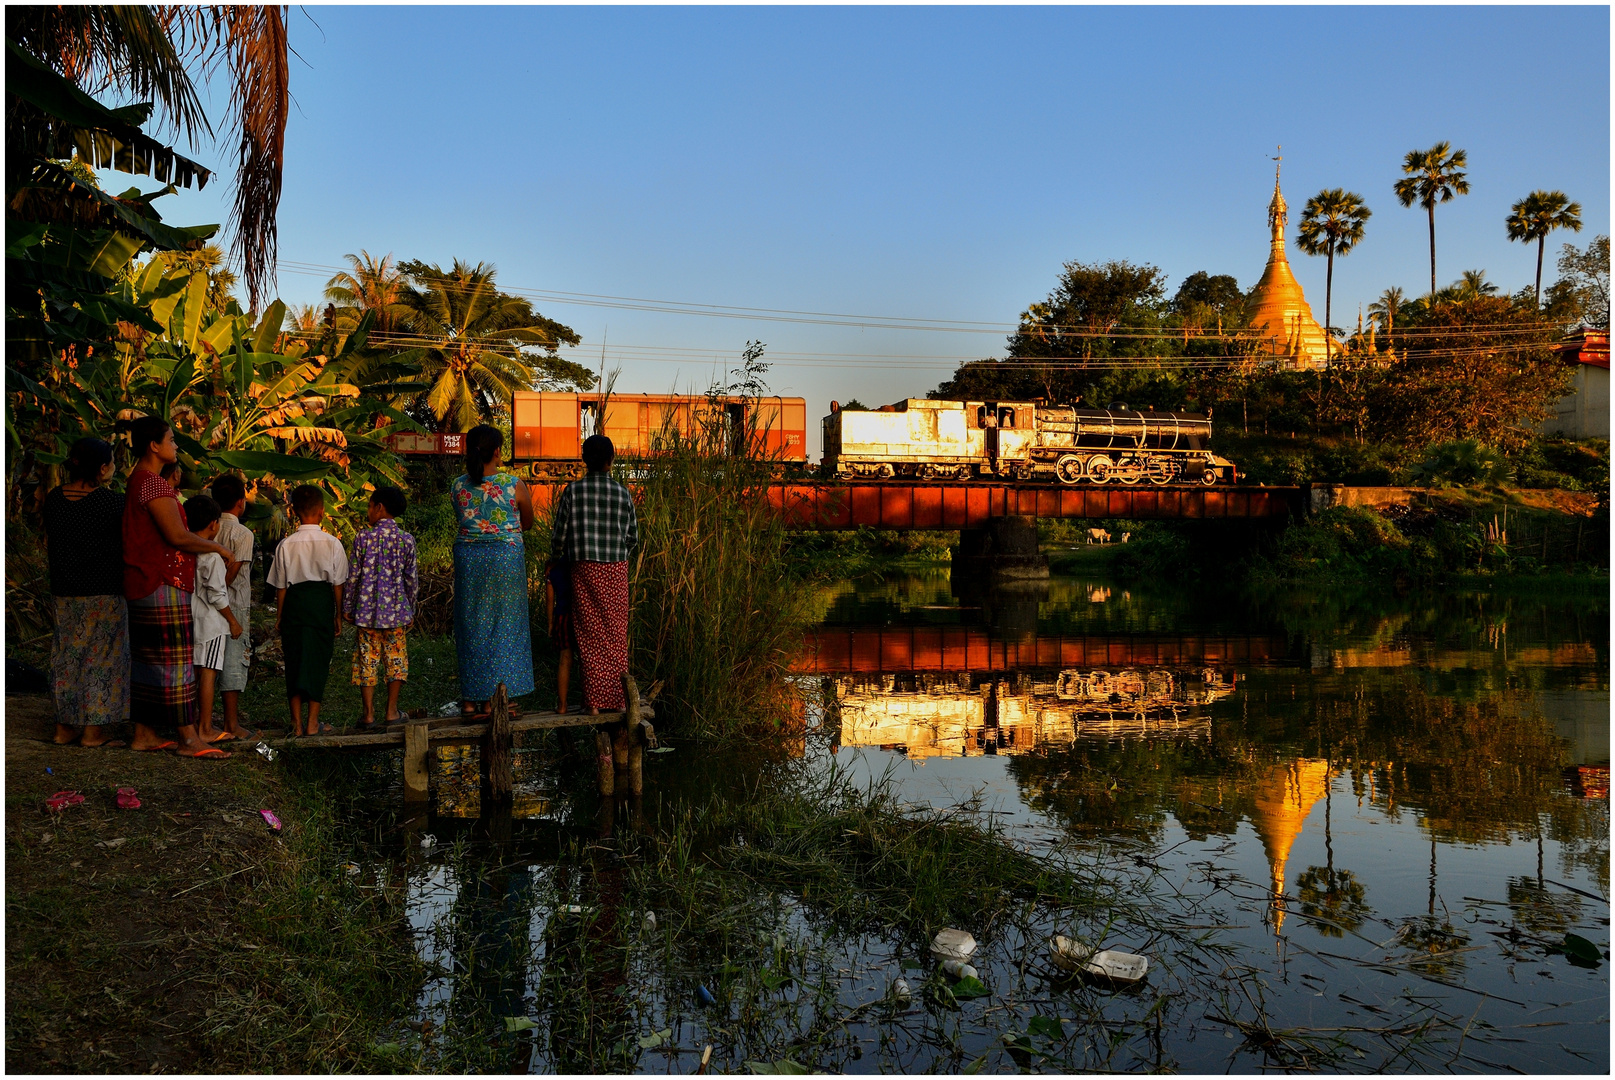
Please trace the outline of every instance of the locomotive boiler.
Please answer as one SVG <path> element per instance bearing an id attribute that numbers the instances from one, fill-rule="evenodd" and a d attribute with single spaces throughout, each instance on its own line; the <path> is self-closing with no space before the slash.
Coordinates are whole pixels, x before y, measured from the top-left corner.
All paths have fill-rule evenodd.
<path id="1" fill-rule="evenodd" d="M 1208 416 L 1167 412 L 1081 408 L 1029 402 L 982 402 L 909 399 L 872 411 L 834 410 L 823 422 L 824 470 L 839 478 L 997 479 L 1100 484 L 1232 483 L 1237 477 L 1236 465 L 1210 451 L 1211 422 Z"/>

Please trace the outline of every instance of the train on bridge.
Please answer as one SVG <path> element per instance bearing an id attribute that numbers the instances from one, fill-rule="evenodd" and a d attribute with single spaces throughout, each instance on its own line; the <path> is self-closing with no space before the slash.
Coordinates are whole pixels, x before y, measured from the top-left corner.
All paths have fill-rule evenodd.
<path id="1" fill-rule="evenodd" d="M 872 411 L 833 409 L 823 422 L 824 472 L 841 479 L 891 479 L 900 477 L 927 480 L 1013 479 L 1018 481 L 1105 484 L 1232 483 L 1238 478 L 1235 464 L 1212 453 L 1210 416 L 1181 413 L 1053 406 L 1037 402 L 974 402 L 910 399 Z"/>
<path id="2" fill-rule="evenodd" d="M 919 482 L 978 481 L 1104 485 L 1233 484 L 1239 475 L 1234 463 L 1211 452 L 1211 417 L 1195 414 L 1050 405 L 1042 402 L 943 401 L 912 398 L 873 410 L 842 410 L 835 402 L 822 422 L 824 479 Z M 538 481 L 563 481 L 582 475 L 581 440 L 597 432 L 611 437 L 622 459 L 632 461 L 652 456 L 671 439 L 714 434 L 728 453 L 754 455 L 774 462 L 782 477 L 806 477 L 806 401 L 798 397 L 714 397 L 703 395 L 612 394 L 607 401 L 582 393 L 517 392 L 513 400 L 513 444 L 507 459 Z M 401 454 L 453 454 L 463 450 L 463 436 L 398 433 L 392 447 Z"/>

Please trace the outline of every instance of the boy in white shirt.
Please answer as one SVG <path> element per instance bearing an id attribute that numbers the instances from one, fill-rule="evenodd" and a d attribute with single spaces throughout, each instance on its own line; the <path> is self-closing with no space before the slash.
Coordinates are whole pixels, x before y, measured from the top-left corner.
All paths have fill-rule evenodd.
<path id="1" fill-rule="evenodd" d="M 198 738 L 207 743 L 218 742 L 223 734 L 212 729 L 211 720 L 217 674 L 223 667 L 226 637 L 239 637 L 243 629 L 229 606 L 227 569 L 222 557 L 213 551 L 197 556 L 192 606 L 194 651 L 193 659 L 198 685 Z M 184 511 L 189 531 L 204 539 L 213 540 L 219 531 L 220 509 L 215 501 L 205 496 L 195 496 L 185 502 Z"/>
<path id="2" fill-rule="evenodd" d="M 289 500 L 299 527 L 279 543 L 266 581 L 277 590 L 276 629 L 282 638 L 286 681 L 294 735 L 331 734 L 335 730 L 318 719 L 340 621 L 343 586 L 350 570 L 341 541 L 320 528 L 324 512 L 324 493 L 316 486 L 302 485 L 294 489 Z M 303 725 L 302 705 L 305 700 L 309 706 L 306 732 Z"/>

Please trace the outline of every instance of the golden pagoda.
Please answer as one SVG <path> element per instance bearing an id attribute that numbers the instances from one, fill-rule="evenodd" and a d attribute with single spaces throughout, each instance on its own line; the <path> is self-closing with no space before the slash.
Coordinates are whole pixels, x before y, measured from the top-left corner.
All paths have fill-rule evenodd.
<path id="1" fill-rule="evenodd" d="M 1274 194 L 1268 210 L 1271 239 L 1270 255 L 1264 274 L 1253 291 L 1247 305 L 1253 327 L 1263 331 L 1271 353 L 1288 359 L 1297 367 L 1325 367 L 1328 356 L 1323 328 L 1317 323 L 1287 260 L 1284 229 L 1287 222 L 1287 206 L 1280 189 L 1278 171 L 1276 167 Z"/>
<path id="2" fill-rule="evenodd" d="M 1274 768 L 1256 788 L 1251 822 L 1261 841 L 1271 870 L 1274 896 L 1274 933 L 1281 931 L 1285 910 L 1283 904 L 1288 856 L 1312 808 L 1326 796 L 1331 777 L 1330 765 L 1326 760 L 1302 758 Z"/>

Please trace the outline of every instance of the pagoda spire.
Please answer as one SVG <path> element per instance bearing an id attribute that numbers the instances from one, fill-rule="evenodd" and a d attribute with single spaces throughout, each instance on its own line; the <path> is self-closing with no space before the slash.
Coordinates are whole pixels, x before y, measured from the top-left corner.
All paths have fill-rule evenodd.
<path id="1" fill-rule="evenodd" d="M 1287 205 L 1281 192 L 1280 179 L 1282 164 L 1282 145 L 1278 147 L 1280 153 L 1272 159 L 1276 162 L 1275 173 L 1275 188 L 1269 207 L 1269 223 L 1275 248 L 1282 256 L 1284 244 L 1284 229 L 1287 223 Z"/>

